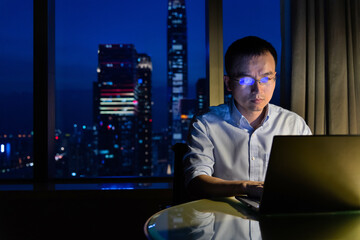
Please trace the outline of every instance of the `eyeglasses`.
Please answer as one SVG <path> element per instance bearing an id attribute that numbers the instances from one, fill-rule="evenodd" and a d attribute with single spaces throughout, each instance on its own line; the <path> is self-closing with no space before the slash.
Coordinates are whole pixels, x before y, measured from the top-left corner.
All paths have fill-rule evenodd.
<path id="1" fill-rule="evenodd" d="M 274 76 L 271 77 L 269 76 L 264 77 L 259 80 L 257 80 L 251 77 L 247 76 L 244 77 L 242 77 L 239 79 L 231 78 L 233 79 L 231 80 L 238 81 L 240 85 L 247 86 L 251 86 L 256 82 L 258 82 L 260 86 L 261 85 L 266 86 L 270 85 L 271 81 L 271 80 L 275 80 L 277 78 Z"/>

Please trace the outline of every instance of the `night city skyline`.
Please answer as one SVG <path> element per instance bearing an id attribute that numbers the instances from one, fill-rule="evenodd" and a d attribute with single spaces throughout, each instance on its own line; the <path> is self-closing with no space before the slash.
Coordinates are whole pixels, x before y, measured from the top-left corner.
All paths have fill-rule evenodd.
<path id="1" fill-rule="evenodd" d="M 92 125 L 92 89 L 92 82 L 96 80 L 97 56 L 97 46 L 102 43 L 127 44 L 134 44 L 137 51 L 147 53 L 153 60 L 153 92 L 154 112 L 159 113 L 167 109 L 166 98 L 166 36 L 167 0 L 162 0 L 155 6 L 147 1 L 132 1 L 128 2 L 108 1 L 104 4 L 97 1 L 56 1 L 56 53 L 57 127 L 64 129 L 71 129 L 74 123 L 81 125 Z M 15 1 L 2 1 L 1 16 L 1 51 L 0 60 L 3 64 L 0 70 L 0 82 L 4 85 L 0 90 L 3 101 L 0 108 L 11 119 L 8 123 L 5 118 L 1 122 L 0 131 L 20 129 L 31 129 L 31 121 L 32 103 L 31 98 L 32 81 L 27 80 L 32 76 L 32 2 L 26 1 L 19 6 Z M 224 1 L 224 30 L 224 50 L 234 39 L 247 35 L 257 35 L 266 39 L 273 43 L 277 50 L 280 51 L 280 11 L 278 1 L 262 1 L 251 3 L 244 1 Z M 198 79 L 205 77 L 205 63 L 206 59 L 205 38 L 205 16 L 204 1 L 186 1 L 188 28 L 189 98 L 195 98 L 195 86 Z M 27 114 L 26 122 L 19 122 L 17 111 L 9 109 L 5 104 L 11 96 L 15 96 L 19 103 L 14 103 L 15 109 L 25 106 L 24 110 Z M 154 130 L 160 130 L 166 123 L 159 114 L 154 115 Z M 251 11 L 239 11 L 239 9 L 254 9 L 259 3 L 264 8 L 257 8 L 257 15 Z M 270 19 L 266 15 L 271 8 L 278 12 L 272 12 Z M 15 16 L 10 13 L 15 10 L 21 13 Z M 16 70 L 18 65 L 22 65 L 22 71 Z M 10 123 L 19 123 L 12 127 Z"/>
<path id="2" fill-rule="evenodd" d="M 56 177 L 92 177 L 116 175 L 149 176 L 167 176 L 173 173 L 173 153 L 170 147 L 176 142 L 185 142 L 190 119 L 208 97 L 208 89 L 204 85 L 206 77 L 205 1 L 185 1 L 186 12 L 172 10 L 167 0 L 161 0 L 156 7 L 147 1 L 122 2 L 110 0 L 105 2 L 79 0 L 75 2 L 65 1 L 55 1 L 55 101 L 56 129 L 55 138 L 56 152 L 55 157 Z M 32 5 L 28 3 L 18 6 L 11 1 L 4 1 L 1 9 L 7 9 L 9 13 L 16 11 L 22 13 L 15 16 L 2 11 L 1 20 L 10 24 L 0 24 L 1 36 L 0 40 L 1 56 L 0 81 L 3 87 L 0 92 L 0 143 L 3 150 L 1 160 L 3 177 L 18 176 L 29 177 L 32 173 L 32 77 Z M 147 127 L 139 122 L 138 114 L 124 120 L 124 116 L 116 116 L 105 125 L 106 119 L 101 117 L 101 109 L 120 109 L 109 105 L 115 104 L 98 105 L 101 101 L 101 95 L 117 89 L 93 88 L 93 84 L 118 84 L 119 78 L 111 72 L 107 81 L 101 81 L 102 63 L 98 58 L 102 46 L 132 46 L 133 51 L 143 55 L 151 61 L 151 84 L 146 89 L 149 100 L 147 104 L 151 113 L 151 124 Z M 256 35 L 264 38 L 273 43 L 280 55 L 280 7 L 263 0 L 251 4 L 240 1 L 224 1 L 223 32 L 224 51 L 234 40 L 247 35 Z M 131 94 L 142 99 L 137 77 Z M 269 8 L 277 9 L 277 17 L 270 21 L 267 16 Z M 261 3 L 264 8 L 258 9 L 256 16 L 243 8 L 254 8 Z M 115 59 L 103 66 L 117 64 L 124 58 Z M 136 61 L 133 57 L 126 57 L 125 61 Z M 275 104 L 279 95 L 275 89 Z M 177 123 L 168 126 L 168 120 Z M 233 9 L 241 9 L 240 13 Z M 147 107 L 137 113 L 144 112 Z M 142 141 L 148 139 L 148 144 Z M 131 131 L 123 132 L 126 128 Z M 142 158 L 139 153 L 145 154 Z"/>

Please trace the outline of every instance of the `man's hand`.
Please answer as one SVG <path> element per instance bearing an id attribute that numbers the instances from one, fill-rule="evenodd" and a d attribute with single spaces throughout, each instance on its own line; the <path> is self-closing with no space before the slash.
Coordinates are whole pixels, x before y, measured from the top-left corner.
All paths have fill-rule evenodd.
<path id="1" fill-rule="evenodd" d="M 188 189 L 191 195 L 199 198 L 216 197 L 224 197 L 231 196 L 247 194 L 250 197 L 261 197 L 263 190 L 263 182 L 251 181 L 231 181 L 205 175 L 199 175 L 191 181 L 188 186 Z"/>
<path id="2" fill-rule="evenodd" d="M 250 197 L 259 198 L 261 197 L 263 192 L 263 188 L 264 182 L 254 181 L 245 181 L 241 183 L 242 187 L 242 189 L 241 191 L 245 194 L 246 194 Z"/>

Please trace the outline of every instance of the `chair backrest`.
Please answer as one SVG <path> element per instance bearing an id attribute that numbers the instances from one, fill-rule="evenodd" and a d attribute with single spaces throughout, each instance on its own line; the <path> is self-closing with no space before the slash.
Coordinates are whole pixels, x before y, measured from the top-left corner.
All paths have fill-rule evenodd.
<path id="1" fill-rule="evenodd" d="M 183 158 L 186 153 L 187 153 L 189 149 L 187 144 L 183 143 L 177 143 L 172 146 L 172 149 L 174 153 L 174 167 L 173 188 L 173 204 L 180 204 L 188 201 L 189 200 L 187 191 L 185 185 L 185 181 L 183 163 Z"/>

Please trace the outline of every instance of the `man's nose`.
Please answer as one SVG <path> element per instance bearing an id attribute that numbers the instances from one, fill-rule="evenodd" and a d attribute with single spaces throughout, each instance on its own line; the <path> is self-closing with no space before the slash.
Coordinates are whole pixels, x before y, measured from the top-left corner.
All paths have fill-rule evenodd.
<path id="1" fill-rule="evenodd" d="M 254 92 L 259 92 L 261 87 L 263 86 L 261 86 L 259 81 L 255 81 L 255 82 L 251 87 L 251 91 Z"/>

